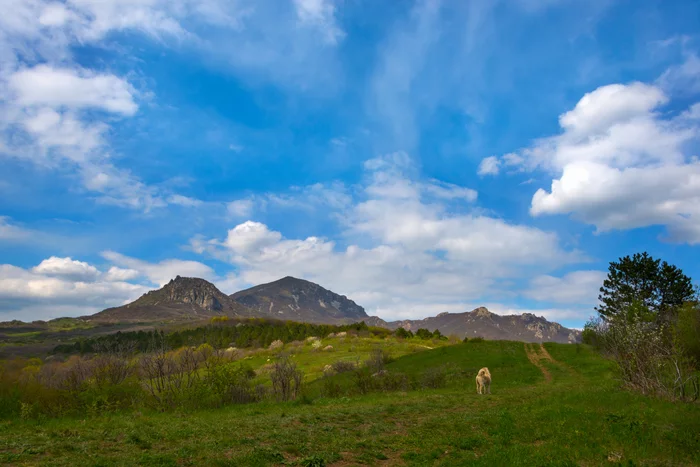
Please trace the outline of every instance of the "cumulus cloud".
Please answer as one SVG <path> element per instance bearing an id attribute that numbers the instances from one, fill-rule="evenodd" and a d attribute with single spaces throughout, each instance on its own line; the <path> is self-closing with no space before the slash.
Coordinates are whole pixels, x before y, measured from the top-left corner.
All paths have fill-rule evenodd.
<path id="1" fill-rule="evenodd" d="M 119 280 L 105 280 L 100 277 L 100 272 L 90 264 L 66 258 L 51 257 L 33 268 L 26 269 L 6 264 L 0 265 L 0 320 L 19 319 L 29 321 L 36 319 L 48 319 L 63 316 L 77 316 L 93 313 L 108 307 L 121 305 L 138 297 L 147 291 L 148 287 Z"/>
<path id="2" fill-rule="evenodd" d="M 150 282 L 159 286 L 163 286 L 178 275 L 185 277 L 197 277 L 211 280 L 216 277 L 214 271 L 208 266 L 200 262 L 175 259 L 169 259 L 154 263 L 134 258 L 112 251 L 105 251 L 100 254 L 106 259 L 117 266 L 131 270 L 137 271 L 138 274 L 147 277 Z"/>
<path id="3" fill-rule="evenodd" d="M 314 281 L 337 292 L 348 295 L 374 313 L 388 319 L 423 317 L 441 311 L 466 311 L 468 304 L 498 293 L 503 280 L 518 277 L 531 267 L 545 270 L 584 259 L 578 252 L 563 250 L 555 234 L 477 214 L 456 214 L 449 206 L 470 207 L 477 194 L 467 188 L 421 179 L 417 169 L 405 154 L 392 154 L 366 162 L 364 184 L 358 188 L 351 202 L 338 207 L 344 236 L 349 242 L 347 246 L 340 246 L 334 241 L 321 237 L 289 238 L 259 222 L 247 221 L 233 227 L 221 239 L 198 237 L 192 240 L 193 249 L 200 253 L 207 253 L 236 266 L 237 273 L 225 279 L 230 286 L 253 285 L 291 275 Z"/>
<path id="4" fill-rule="evenodd" d="M 669 241 L 700 244 L 700 165 L 694 155 L 700 133 L 700 121 L 697 117 L 698 103 L 687 110 L 674 115 L 662 111 L 669 98 L 660 87 L 636 82 L 625 85 L 617 84 L 601 87 L 583 96 L 573 109 L 560 115 L 561 134 L 540 139 L 532 146 L 498 161 L 529 170 L 541 169 L 555 175 L 550 190 L 539 189 L 532 197 L 531 215 L 569 214 L 576 219 L 594 225 L 599 232 L 615 229 L 626 229 L 656 225 L 666 225 Z"/>
<path id="5" fill-rule="evenodd" d="M 74 260 L 69 257 L 61 258 L 53 256 L 44 260 L 38 265 L 33 268 L 31 272 L 47 276 L 63 277 L 70 280 L 88 282 L 96 280 L 100 273 L 97 268 L 85 262 Z"/>
<path id="6" fill-rule="evenodd" d="M 129 281 L 137 278 L 143 275 L 138 271 L 134 269 L 126 269 L 113 266 L 104 274 L 104 279 L 108 281 Z"/>
<path id="7" fill-rule="evenodd" d="M 39 65 L 33 68 L 21 69 L 10 76 L 9 83 L 10 89 L 16 93 L 17 102 L 24 106 L 39 106 L 81 108 L 101 108 L 109 112 L 117 113 L 129 116 L 134 114 L 139 109 L 133 98 L 135 91 L 128 82 L 113 75 L 100 74 L 84 69 L 55 68 L 45 65 Z"/>

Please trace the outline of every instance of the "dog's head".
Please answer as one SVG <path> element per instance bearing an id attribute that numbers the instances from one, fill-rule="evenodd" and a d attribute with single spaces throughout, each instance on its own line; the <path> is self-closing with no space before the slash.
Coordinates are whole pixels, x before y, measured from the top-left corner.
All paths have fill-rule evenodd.
<path id="1" fill-rule="evenodd" d="M 480 368 L 478 375 L 483 376 L 490 376 L 489 368 L 485 367 L 481 369 Z"/>

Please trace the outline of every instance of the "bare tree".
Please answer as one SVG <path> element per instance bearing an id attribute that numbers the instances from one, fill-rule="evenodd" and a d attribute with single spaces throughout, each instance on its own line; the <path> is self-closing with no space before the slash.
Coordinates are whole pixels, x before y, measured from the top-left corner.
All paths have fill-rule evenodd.
<path id="1" fill-rule="evenodd" d="M 280 361 L 276 362 L 270 375 L 273 387 L 273 391 L 277 399 L 282 401 L 295 400 L 301 389 L 303 378 L 303 373 L 297 368 L 295 363 L 291 362 L 288 357 L 284 357 Z"/>

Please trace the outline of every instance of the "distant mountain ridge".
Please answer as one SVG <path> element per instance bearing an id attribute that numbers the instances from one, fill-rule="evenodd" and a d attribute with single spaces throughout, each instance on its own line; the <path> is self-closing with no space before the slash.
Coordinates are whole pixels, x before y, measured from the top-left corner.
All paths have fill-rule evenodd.
<path id="1" fill-rule="evenodd" d="M 519 315 L 498 315 L 491 312 L 485 307 L 479 307 L 470 312 L 456 313 L 450 313 L 446 312 L 420 320 L 407 320 L 387 322 L 375 316 L 365 322 L 369 325 L 381 326 L 391 329 L 403 328 L 414 331 L 421 328 L 432 330 L 438 329 L 444 335 L 455 334 L 461 338 L 468 337 L 481 337 L 491 340 L 512 340 L 528 342 L 549 342 L 570 343 L 579 342 L 581 338 L 581 331 L 566 328 L 558 323 L 549 321 L 542 317 L 538 317 L 530 313 L 526 313 Z"/>
<path id="2" fill-rule="evenodd" d="M 203 279 L 177 276 L 160 289 L 148 292 L 130 304 L 105 310 L 84 318 L 95 323 L 144 323 L 167 322 L 174 323 L 205 320 L 215 316 L 244 317 L 257 317 L 324 324 L 341 324 L 363 321 L 369 325 L 396 329 L 400 327 L 414 331 L 422 327 L 431 331 L 437 329 L 444 335 L 456 334 L 460 337 L 479 337 L 496 340 L 513 340 L 529 342 L 556 342 L 567 343 L 580 341 L 581 333 L 529 313 L 506 316 L 497 315 L 482 307 L 463 313 L 444 313 L 424 319 L 387 322 L 377 316 L 368 316 L 364 308 L 345 296 L 337 294 L 315 283 L 289 276 L 228 295 L 224 294 L 213 284 Z"/>

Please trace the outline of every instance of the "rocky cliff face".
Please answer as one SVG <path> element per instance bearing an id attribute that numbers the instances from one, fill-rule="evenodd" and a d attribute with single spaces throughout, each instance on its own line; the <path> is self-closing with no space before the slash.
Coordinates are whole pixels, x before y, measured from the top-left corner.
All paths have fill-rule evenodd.
<path id="1" fill-rule="evenodd" d="M 514 340 L 528 342 L 552 342 L 569 343 L 580 342 L 581 336 L 580 331 L 565 328 L 559 324 L 531 314 L 501 316 L 490 312 L 486 307 L 480 307 L 470 312 L 460 313 L 442 313 L 436 316 L 418 320 L 408 320 L 388 322 L 376 317 L 372 317 L 364 321 L 369 325 L 383 326 L 392 329 L 400 327 L 413 331 L 424 328 L 432 331 L 438 329 L 444 335 L 457 334 L 460 338 L 469 337 L 482 337 L 486 339 L 501 340 Z"/>
<path id="2" fill-rule="evenodd" d="M 339 295 L 316 284 L 308 281 L 288 276 L 282 279 L 266 284 L 259 285 L 231 295 L 232 299 L 253 311 L 255 315 L 279 319 L 321 323 L 343 323 L 359 321 L 368 318 L 363 308 L 343 295 Z"/>
<path id="3" fill-rule="evenodd" d="M 126 306 L 107 309 L 90 317 L 92 321 L 113 322 L 123 322 L 167 320 L 171 321 L 194 320 L 220 315 L 235 317 L 240 316 L 251 316 L 251 311 L 230 298 L 209 282 L 203 279 L 177 276 L 160 289 L 150 291 Z"/>

